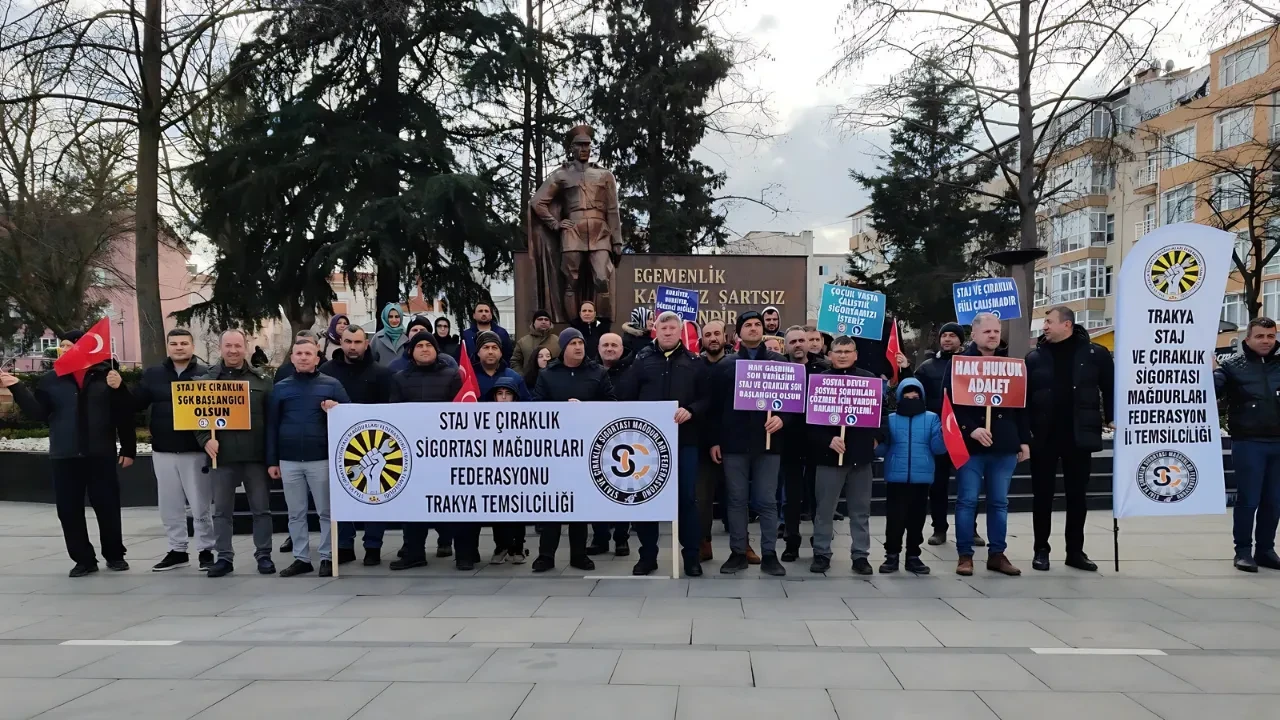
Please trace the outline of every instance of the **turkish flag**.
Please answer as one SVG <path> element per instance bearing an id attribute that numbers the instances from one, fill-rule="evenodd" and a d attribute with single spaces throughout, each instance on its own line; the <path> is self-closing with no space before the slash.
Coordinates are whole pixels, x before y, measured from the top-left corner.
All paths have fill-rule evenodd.
<path id="1" fill-rule="evenodd" d="M 885 354 L 892 369 L 894 385 L 898 382 L 899 369 L 897 357 L 901 352 L 896 319 L 892 321 L 890 336 L 888 340 Z"/>
<path id="2" fill-rule="evenodd" d="M 953 466 L 958 469 L 969 460 L 970 456 L 961 430 L 955 416 L 947 391 L 944 388 L 944 397 L 941 410 L 941 420 L 943 428 L 943 439 Z"/>
<path id="3" fill-rule="evenodd" d="M 693 321 L 685 321 L 683 324 L 682 341 L 686 349 L 690 352 L 696 354 L 700 352 L 700 340 L 698 327 Z"/>
<path id="4" fill-rule="evenodd" d="M 479 396 L 478 382 L 475 376 L 469 355 L 464 348 L 463 352 L 459 353 L 459 371 L 462 376 L 462 387 L 452 402 L 478 402 Z"/>
<path id="5" fill-rule="evenodd" d="M 71 347 L 55 360 L 53 367 L 58 376 L 73 374 L 79 387 L 83 387 L 84 377 L 89 367 L 112 358 L 110 332 L 110 321 L 106 318 L 102 318 Z"/>

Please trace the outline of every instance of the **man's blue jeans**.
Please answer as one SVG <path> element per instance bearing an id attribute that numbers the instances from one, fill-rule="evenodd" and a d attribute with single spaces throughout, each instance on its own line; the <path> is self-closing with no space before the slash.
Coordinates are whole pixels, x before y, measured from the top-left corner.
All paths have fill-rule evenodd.
<path id="1" fill-rule="evenodd" d="M 697 503 L 697 494 L 699 450 L 696 446 L 681 446 L 678 451 L 679 474 L 678 481 L 678 498 L 679 540 L 682 547 L 682 556 L 687 561 L 697 562 L 702 535 Z M 658 553 L 659 525 L 657 522 L 632 523 L 640 542 L 640 559 L 655 560 Z"/>
<path id="2" fill-rule="evenodd" d="M 363 548 L 368 549 L 382 549 L 385 530 L 385 524 L 376 522 L 365 522 L 364 527 Z M 342 549 L 354 549 L 355 543 L 356 530 L 354 522 L 338 522 L 338 541 L 337 548 Z"/>
<path id="3" fill-rule="evenodd" d="M 956 470 L 957 496 L 955 516 L 957 554 L 972 556 L 978 497 L 985 483 L 988 554 L 1005 552 L 1007 545 L 1008 492 L 1017 462 L 1017 454 L 974 453 L 964 465 Z"/>
<path id="4" fill-rule="evenodd" d="M 1250 440 L 1234 440 L 1232 449 L 1234 473 L 1237 495 L 1233 517 L 1233 532 L 1236 556 L 1252 556 L 1256 531 L 1256 548 L 1257 552 L 1274 551 L 1277 526 L 1280 521 L 1280 441 Z"/>

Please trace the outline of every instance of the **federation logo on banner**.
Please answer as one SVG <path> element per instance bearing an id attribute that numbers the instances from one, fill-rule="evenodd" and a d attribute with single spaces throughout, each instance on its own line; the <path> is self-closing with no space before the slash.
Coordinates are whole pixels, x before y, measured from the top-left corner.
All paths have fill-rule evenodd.
<path id="1" fill-rule="evenodd" d="M 365 504 L 378 505 L 391 501 L 406 488 L 411 470 L 412 456 L 404 450 L 410 446 L 407 438 L 395 427 L 382 421 L 368 420 L 352 426 L 342 437 L 335 460 L 341 485 L 353 499 Z"/>
<path id="2" fill-rule="evenodd" d="M 1179 244 L 1163 247 L 1150 257 L 1146 265 L 1146 279 L 1148 288 L 1158 299 L 1175 302 L 1188 298 L 1196 292 L 1202 284 L 1202 275 L 1204 264 L 1204 258 L 1200 251 L 1191 246 Z"/>
<path id="3" fill-rule="evenodd" d="M 1193 461 L 1185 454 L 1170 450 L 1160 450 L 1146 456 L 1140 464 L 1136 474 L 1136 480 L 1138 487 L 1146 497 L 1153 501 L 1161 503 L 1177 503 L 1189 497 L 1196 488 L 1198 480 L 1198 471 Z"/>
<path id="4" fill-rule="evenodd" d="M 637 418 L 622 418 L 607 425 L 593 440 L 589 453 L 591 479 L 604 496 L 615 503 L 626 505 L 642 504 L 657 496 L 670 479 L 672 468 L 672 450 L 662 432 L 649 421 Z"/>

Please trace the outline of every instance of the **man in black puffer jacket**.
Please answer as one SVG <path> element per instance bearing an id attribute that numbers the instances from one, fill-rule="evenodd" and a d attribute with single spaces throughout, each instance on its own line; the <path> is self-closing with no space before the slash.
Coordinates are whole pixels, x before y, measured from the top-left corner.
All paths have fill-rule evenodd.
<path id="1" fill-rule="evenodd" d="M 1096 571 L 1097 567 L 1084 552 L 1084 528 L 1087 509 L 1086 492 L 1091 470 L 1091 455 L 1102 449 L 1103 425 L 1112 423 L 1114 404 L 1114 366 L 1111 354 L 1105 347 L 1092 342 L 1086 329 L 1075 324 L 1074 311 L 1060 305 L 1046 312 L 1040 344 L 1026 356 L 1028 379 L 1028 405 L 1031 411 L 1034 550 L 1032 569 L 1049 570 L 1049 541 L 1058 462 L 1062 462 L 1067 515 L 1065 533 L 1067 566 L 1087 571 Z"/>
<path id="2" fill-rule="evenodd" d="M 186 328 L 175 328 L 167 334 L 167 358 L 159 365 L 146 369 L 133 392 L 139 412 L 149 409 L 153 467 L 156 478 L 159 511 L 168 540 L 168 552 L 152 571 L 164 571 L 187 566 L 189 562 L 186 506 L 190 506 L 200 568 L 206 570 L 213 565 L 215 540 L 212 522 L 212 477 L 206 470 L 208 459 L 197 441 L 194 431 L 175 431 L 171 393 L 172 382 L 197 380 L 207 374 L 209 368 L 195 359 L 193 336 Z"/>
<path id="3" fill-rule="evenodd" d="M 410 338 L 408 345 L 413 365 L 393 376 L 391 381 L 389 402 L 452 402 L 462 388 L 463 380 L 458 368 L 445 365 L 440 359 L 436 336 L 430 332 L 419 332 Z M 427 565 L 425 546 L 428 534 L 428 524 L 404 523 L 404 544 L 399 559 L 390 563 L 390 570 L 402 570 Z M 456 549 L 456 565 L 459 570 L 471 570 L 479 560 L 478 543 L 478 526 L 453 524 Z"/>
<path id="4" fill-rule="evenodd" d="M 610 382 L 617 389 L 623 375 L 632 365 L 635 358 L 629 350 L 624 350 L 623 340 L 619 334 L 607 332 L 599 336 L 596 361 L 606 369 Z M 588 555 L 599 555 L 608 553 L 610 537 L 615 542 L 615 557 L 624 557 L 630 554 L 628 539 L 630 523 L 591 523 L 592 539 L 586 550 Z M 590 338 L 579 326 L 573 324 L 572 328 L 582 332 L 587 350 L 588 362 L 592 361 Z M 583 309 L 592 307 L 590 302 L 583 302 Z"/>
<path id="5" fill-rule="evenodd" d="M 1233 520 L 1236 569 L 1256 573 L 1259 566 L 1280 570 L 1280 559 L 1275 550 L 1277 526 L 1280 521 L 1280 356 L 1277 352 L 1276 323 L 1269 318 L 1260 317 L 1250 321 L 1239 353 L 1225 360 L 1214 373 L 1216 393 L 1227 401 L 1229 430 L 1232 440 L 1232 455 L 1237 491 Z"/>
<path id="6" fill-rule="evenodd" d="M 709 401 L 707 393 L 701 392 L 699 386 L 702 371 L 700 360 L 685 348 L 681 340 L 683 321 L 677 313 L 666 311 L 659 316 L 655 324 L 656 336 L 653 343 L 643 348 L 628 371 L 623 376 L 617 397 L 624 401 L 676 401 L 678 405 L 674 420 L 679 427 L 678 452 L 678 490 L 679 526 L 685 576 L 702 576 L 699 554 L 701 538 L 696 494 L 699 462 L 697 423 L 704 421 Z M 657 560 L 659 531 L 657 522 L 635 523 L 636 532 L 640 542 L 639 561 L 633 569 L 633 575 L 648 575 L 657 569 Z"/>
<path id="7" fill-rule="evenodd" d="M 572 327 L 561 332 L 558 339 L 563 355 L 540 373 L 532 393 L 536 402 L 590 402 L 613 401 L 617 399 L 613 385 L 605 368 L 586 359 L 585 344 L 581 333 Z M 553 569 L 561 535 L 561 523 L 543 523 L 539 542 L 539 554 L 532 566 L 533 572 L 540 573 Z M 596 567 L 586 551 L 587 523 L 573 522 L 569 524 L 570 567 L 590 571 Z"/>
<path id="8" fill-rule="evenodd" d="M 781 481 L 785 490 L 784 517 L 786 545 L 781 557 L 782 562 L 793 562 L 797 560 L 801 544 L 800 525 L 803 505 L 812 513 L 817 464 L 811 455 L 808 438 L 808 429 L 804 423 L 795 423 L 784 430 Z M 801 326 L 790 326 L 784 335 L 788 359 L 792 362 L 805 365 L 806 377 L 823 373 L 832 366 L 823 356 L 810 352 L 807 329 Z"/>
<path id="9" fill-rule="evenodd" d="M 944 386 L 949 389 L 948 380 L 952 356 L 962 351 L 964 343 L 964 328 L 953 321 L 941 325 L 938 336 L 939 350 L 927 358 L 917 369 L 914 376 L 923 384 L 927 410 L 941 416 L 941 410 Z M 933 532 L 928 541 L 929 545 L 938 546 L 946 543 L 949 526 L 947 518 L 949 501 L 949 485 L 953 467 L 948 455 L 935 457 L 935 475 L 930 490 L 929 501 Z M 986 543 L 975 531 L 974 544 L 980 546 Z"/>
<path id="10" fill-rule="evenodd" d="M 80 577 L 99 570 L 94 547 L 89 539 L 84 512 L 86 491 L 98 522 L 102 554 L 109 569 L 120 571 L 128 569 L 122 537 L 119 485 L 115 466 L 130 467 L 136 454 L 136 440 L 133 422 L 133 399 L 111 361 L 96 364 L 87 370 L 80 384 L 72 374 L 59 375 L 53 370 L 41 376 L 34 390 L 29 389 L 14 376 L 0 371 L 0 386 L 10 390 L 20 410 L 30 419 L 49 423 L 49 455 L 58 516 L 69 556 L 76 563 L 69 576 Z M 80 331 L 72 331 L 62 336 L 64 351 L 85 335 Z"/>

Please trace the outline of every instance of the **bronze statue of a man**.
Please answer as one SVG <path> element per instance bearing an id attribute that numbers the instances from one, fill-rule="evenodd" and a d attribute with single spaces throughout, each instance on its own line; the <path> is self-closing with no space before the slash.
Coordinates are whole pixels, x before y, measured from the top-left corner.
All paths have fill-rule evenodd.
<path id="1" fill-rule="evenodd" d="M 578 125 L 568 133 L 569 160 L 551 173 L 536 193 L 531 203 L 532 213 L 540 223 L 535 239 L 535 266 L 539 280 L 539 301 L 553 316 L 557 322 L 568 322 L 577 316 L 580 301 L 593 300 L 599 316 L 612 318 L 610 290 L 613 273 L 622 251 L 621 225 L 616 180 L 613 174 L 590 160 L 594 130 L 588 125 Z"/>

